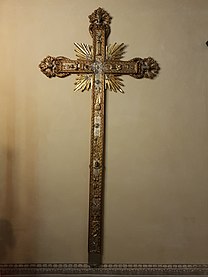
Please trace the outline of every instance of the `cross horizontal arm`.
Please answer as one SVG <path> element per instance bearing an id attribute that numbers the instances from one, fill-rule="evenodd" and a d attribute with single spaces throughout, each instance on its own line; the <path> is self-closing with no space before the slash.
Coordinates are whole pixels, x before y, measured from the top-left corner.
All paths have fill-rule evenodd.
<path id="1" fill-rule="evenodd" d="M 63 78 L 68 76 L 72 74 L 88 74 L 93 73 L 92 66 L 92 61 L 88 60 L 72 60 L 63 56 L 55 57 L 48 56 L 42 60 L 39 66 L 43 74 L 50 78 L 54 77 L 58 77 Z"/>
<path id="2" fill-rule="evenodd" d="M 139 58 L 135 58 L 128 61 L 114 60 L 106 61 L 104 67 L 104 73 L 106 74 L 125 75 L 129 75 L 135 78 L 139 79 L 144 78 L 148 78 L 152 79 L 157 75 L 159 70 L 159 66 L 158 64 L 153 58 L 149 57 L 150 58 L 143 58 L 145 59 Z"/>

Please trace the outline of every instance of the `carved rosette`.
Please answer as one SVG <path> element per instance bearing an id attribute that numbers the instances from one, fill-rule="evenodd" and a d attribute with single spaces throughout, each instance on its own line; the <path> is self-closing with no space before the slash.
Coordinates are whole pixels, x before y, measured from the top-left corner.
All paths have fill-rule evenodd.
<path id="1" fill-rule="evenodd" d="M 39 67 L 42 73 L 46 75 L 47 77 L 51 78 L 56 76 L 55 70 L 56 66 L 56 59 L 55 57 L 47 56 L 47 57 L 43 59 L 39 65 Z"/>
<path id="2" fill-rule="evenodd" d="M 158 74 L 160 69 L 159 65 L 153 58 L 149 57 L 148 58 L 144 58 L 143 61 L 142 67 L 143 75 L 145 78 L 154 79 Z"/>
<path id="3" fill-rule="evenodd" d="M 112 17 L 103 9 L 99 7 L 99 8 L 94 11 L 91 15 L 89 15 L 90 22 L 89 31 L 92 37 L 93 37 L 93 29 L 97 29 L 100 28 L 105 27 L 106 33 L 105 32 L 106 37 L 108 37 L 110 33 L 110 25 Z"/>

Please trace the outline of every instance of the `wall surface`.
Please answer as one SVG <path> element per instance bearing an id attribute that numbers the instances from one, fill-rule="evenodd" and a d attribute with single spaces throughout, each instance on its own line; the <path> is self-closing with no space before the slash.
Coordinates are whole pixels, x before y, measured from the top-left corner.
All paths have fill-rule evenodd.
<path id="1" fill-rule="evenodd" d="M 90 115 L 90 92 L 73 93 L 75 76 L 63 79 L 48 79 L 38 69 L 39 62 L 47 55 L 75 57 L 73 42 L 91 43 L 91 38 L 88 32 L 88 15 L 100 6 L 107 10 L 112 16 L 111 33 L 108 41 L 128 44 L 126 59 L 152 56 L 160 63 L 161 69 L 159 77 L 154 80 L 137 80 L 127 76 L 123 77 L 125 85 L 125 94 L 117 94 L 107 91 L 107 127 L 105 208 L 104 247 L 104 263 L 208 263 L 208 169 L 208 49 L 205 44 L 207 40 L 208 4 L 207 0 L 77 0 L 0 0 L 0 7 L 0 72 L 0 113 L 0 263 L 61 262 L 87 262 L 88 198 Z"/>

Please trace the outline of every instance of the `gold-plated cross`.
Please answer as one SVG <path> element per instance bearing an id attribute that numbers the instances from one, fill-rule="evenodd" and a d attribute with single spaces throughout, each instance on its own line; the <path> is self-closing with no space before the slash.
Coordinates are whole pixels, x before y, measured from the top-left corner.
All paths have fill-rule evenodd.
<path id="1" fill-rule="evenodd" d="M 102 262 L 102 243 L 103 221 L 104 175 L 105 165 L 104 159 L 105 153 L 105 93 L 107 89 L 117 92 L 123 92 L 122 88 L 123 84 L 120 75 L 129 75 L 137 79 L 146 78 L 152 79 L 159 73 L 159 65 L 152 57 L 144 58 L 134 58 L 128 61 L 122 61 L 125 48 L 125 44 L 119 44 L 107 45 L 107 39 L 110 33 L 110 28 L 111 16 L 104 10 L 98 7 L 89 17 L 90 22 L 89 31 L 93 41 L 92 46 L 81 43 L 82 44 L 75 43 L 77 60 L 72 60 L 63 56 L 55 57 L 47 56 L 39 65 L 42 72 L 48 77 L 66 77 L 72 74 L 78 74 L 75 84 L 75 91 L 91 90 L 92 100 L 91 123 L 91 148 L 90 153 L 89 210 L 88 252 L 89 254 L 88 262 L 90 266 L 99 266 Z"/>

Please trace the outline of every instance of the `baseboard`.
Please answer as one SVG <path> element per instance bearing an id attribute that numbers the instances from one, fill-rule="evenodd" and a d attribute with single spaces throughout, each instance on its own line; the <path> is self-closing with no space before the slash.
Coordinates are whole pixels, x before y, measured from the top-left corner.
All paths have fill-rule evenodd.
<path id="1" fill-rule="evenodd" d="M 97 268 L 90 268 L 87 264 L 83 263 L 33 263 L 29 264 L 0 264 L 0 276 L 43 276 L 54 276 L 63 275 L 67 276 L 69 275 L 72 277 L 72 275 L 76 276 L 80 275 L 85 276 L 102 276 L 100 275 L 114 276 L 118 275 L 127 276 L 134 275 L 132 276 L 151 275 L 208 275 L 208 264 L 104 264 Z"/>

